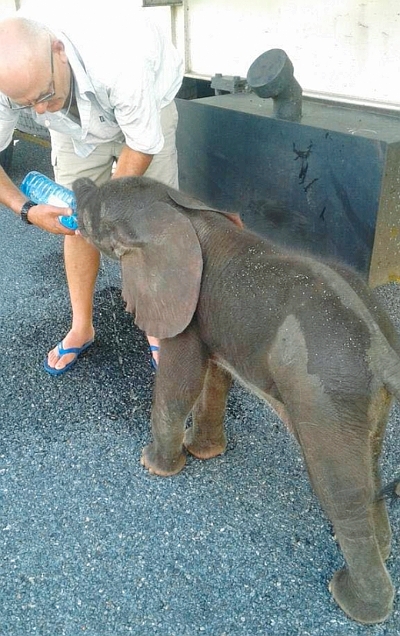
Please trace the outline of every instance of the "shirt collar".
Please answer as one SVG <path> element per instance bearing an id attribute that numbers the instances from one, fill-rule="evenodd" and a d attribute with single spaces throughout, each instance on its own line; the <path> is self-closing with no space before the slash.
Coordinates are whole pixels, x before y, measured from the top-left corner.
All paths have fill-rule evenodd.
<path id="1" fill-rule="evenodd" d="M 68 60 L 74 74 L 76 85 L 81 96 L 85 93 L 88 92 L 95 94 L 95 90 L 86 70 L 85 65 L 80 54 L 72 42 L 65 33 L 61 32 L 56 36 L 63 42 Z"/>

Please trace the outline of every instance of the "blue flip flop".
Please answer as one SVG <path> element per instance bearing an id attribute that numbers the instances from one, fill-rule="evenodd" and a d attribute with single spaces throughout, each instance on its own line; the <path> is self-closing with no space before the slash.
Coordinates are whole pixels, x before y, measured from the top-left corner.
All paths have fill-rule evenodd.
<path id="1" fill-rule="evenodd" d="M 156 352 L 160 350 L 160 347 L 156 345 L 151 345 L 150 348 L 150 352 Z M 155 370 L 159 369 L 158 368 L 158 365 L 152 354 L 151 363 L 152 365 Z"/>
<path id="2" fill-rule="evenodd" d="M 65 349 L 63 347 L 63 342 L 58 343 L 57 347 L 58 351 L 59 358 L 67 354 L 75 354 L 75 358 L 63 368 L 59 369 L 49 366 L 47 359 L 47 357 L 44 361 L 44 368 L 46 372 L 53 376 L 58 376 L 63 374 L 69 370 L 76 362 L 79 356 L 90 347 L 93 343 L 95 339 L 92 339 L 87 342 L 80 348 L 76 347 Z"/>

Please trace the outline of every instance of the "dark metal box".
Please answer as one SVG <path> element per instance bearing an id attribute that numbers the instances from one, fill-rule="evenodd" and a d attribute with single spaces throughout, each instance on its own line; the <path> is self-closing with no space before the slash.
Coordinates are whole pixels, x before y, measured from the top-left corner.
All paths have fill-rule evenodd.
<path id="1" fill-rule="evenodd" d="M 247 226 L 284 244 L 347 263 L 367 278 L 372 286 L 400 279 L 400 117 L 395 114 L 382 114 L 364 111 L 360 108 L 331 105 L 304 99 L 300 123 L 272 117 L 272 101 L 259 98 L 253 93 L 225 94 L 193 100 L 177 99 L 179 115 L 178 141 L 180 188 L 212 205 L 239 212 Z"/>

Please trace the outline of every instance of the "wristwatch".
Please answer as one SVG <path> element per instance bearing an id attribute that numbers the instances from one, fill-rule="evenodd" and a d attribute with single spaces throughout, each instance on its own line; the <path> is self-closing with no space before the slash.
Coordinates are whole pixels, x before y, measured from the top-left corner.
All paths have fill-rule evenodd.
<path id="1" fill-rule="evenodd" d="M 20 212 L 20 216 L 22 221 L 26 224 L 33 224 L 29 221 L 28 216 L 28 212 L 30 208 L 37 205 L 38 204 L 30 200 L 27 200 L 23 205 Z"/>

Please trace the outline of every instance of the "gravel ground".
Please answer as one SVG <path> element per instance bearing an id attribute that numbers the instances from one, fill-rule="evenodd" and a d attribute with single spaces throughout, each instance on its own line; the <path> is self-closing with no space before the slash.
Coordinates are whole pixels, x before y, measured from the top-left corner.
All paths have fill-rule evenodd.
<path id="1" fill-rule="evenodd" d="M 70 316 L 63 270 L 61 239 L 27 227 L 6 210 L 2 210 L 2 232 L 0 238 L 0 343 L 3 361 L 0 377 L 1 434 L 0 451 L 0 576 L 0 634 L 10 636 L 107 635 L 211 636 L 362 636 L 395 635 L 400 633 L 400 599 L 397 593 L 394 613 L 385 624 L 366 628 L 347 619 L 331 598 L 327 585 L 334 571 L 343 564 L 328 523 L 311 491 L 297 444 L 268 407 L 236 384 L 231 392 L 227 414 L 228 450 L 223 456 L 204 463 L 189 457 L 185 470 L 173 479 L 150 477 L 138 462 L 142 446 L 149 441 L 149 417 L 153 377 L 146 342 L 123 309 L 117 264 L 103 261 L 96 293 L 96 344 L 67 376 L 53 379 L 41 369 L 45 354 L 67 330 Z M 21 140 L 16 146 L 11 176 L 17 184 L 31 168 L 50 174 L 48 149 Z M 400 413 L 397 404 L 392 411 L 382 459 L 382 472 L 387 482 L 400 472 Z M 393 501 L 389 510 L 394 536 L 388 567 L 397 590 L 400 586 L 400 503 Z M 399 328 L 399 286 L 391 284 L 376 290 Z"/>

